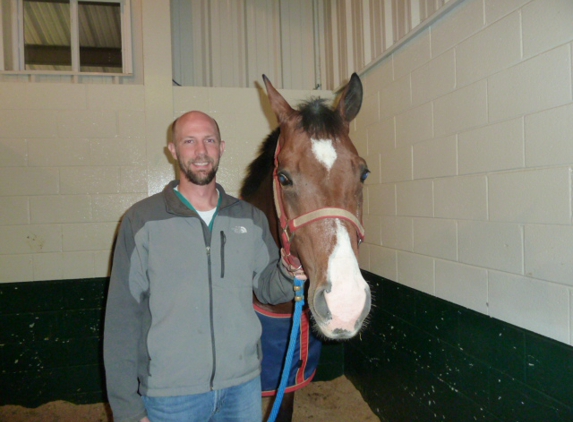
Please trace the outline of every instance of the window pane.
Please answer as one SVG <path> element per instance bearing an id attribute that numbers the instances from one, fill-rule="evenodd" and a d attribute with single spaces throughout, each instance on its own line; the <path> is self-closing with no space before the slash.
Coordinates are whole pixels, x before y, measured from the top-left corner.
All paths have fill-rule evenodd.
<path id="1" fill-rule="evenodd" d="M 79 24 L 80 62 L 80 70 L 84 72 L 97 72 L 118 73 L 122 72 L 121 20 L 119 3 L 89 2 L 80 2 L 78 6 Z"/>
<path id="2" fill-rule="evenodd" d="M 24 34 L 25 70 L 71 70 L 70 8 L 69 1 L 40 1 L 24 0 Z"/>

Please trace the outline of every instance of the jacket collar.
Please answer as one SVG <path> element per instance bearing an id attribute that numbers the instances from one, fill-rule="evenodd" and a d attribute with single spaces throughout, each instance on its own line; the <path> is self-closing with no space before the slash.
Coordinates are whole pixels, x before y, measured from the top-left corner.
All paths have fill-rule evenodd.
<path id="1" fill-rule="evenodd" d="M 180 184 L 178 180 L 173 180 L 167 185 L 165 187 L 163 191 L 166 207 L 168 213 L 186 217 L 197 216 L 197 213 L 190 209 L 184 204 L 180 200 L 173 189 Z M 221 210 L 239 201 L 238 199 L 227 194 L 222 186 L 217 183 L 216 186 L 221 196 L 221 204 L 219 210 Z"/>

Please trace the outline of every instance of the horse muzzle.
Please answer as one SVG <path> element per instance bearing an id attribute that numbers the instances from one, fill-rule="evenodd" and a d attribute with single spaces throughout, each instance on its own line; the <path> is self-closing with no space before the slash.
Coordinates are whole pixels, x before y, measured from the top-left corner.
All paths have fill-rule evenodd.
<path id="1" fill-rule="evenodd" d="M 364 287 L 361 289 L 354 289 L 349 295 L 347 291 L 336 294 L 332 289 L 330 285 L 318 288 L 313 296 L 312 301 L 310 305 L 316 326 L 325 337 L 332 339 L 349 339 L 356 335 L 360 330 L 371 308 L 371 295 L 369 285 L 364 281 Z"/>

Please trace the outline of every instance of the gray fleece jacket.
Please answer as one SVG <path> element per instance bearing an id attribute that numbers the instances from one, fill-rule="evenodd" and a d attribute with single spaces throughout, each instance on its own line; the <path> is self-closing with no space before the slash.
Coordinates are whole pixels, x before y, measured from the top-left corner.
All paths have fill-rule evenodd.
<path id="1" fill-rule="evenodd" d="M 115 248 L 105 318 L 104 341 L 104 356 L 108 397 L 116 422 L 139 421 L 146 414 L 140 395 L 157 396 L 189 395 L 239 385 L 259 376 L 261 356 L 260 347 L 261 326 L 252 306 L 252 292 L 262 303 L 282 303 L 293 299 L 292 279 L 279 264 L 279 251 L 269 231 L 267 219 L 261 211 L 249 204 L 226 194 L 221 186 L 217 185 L 220 195 L 220 203 L 210 229 L 198 215 L 178 198 L 174 190 L 179 182 L 173 181 L 160 193 L 138 202 L 127 211 L 121 224 Z"/>

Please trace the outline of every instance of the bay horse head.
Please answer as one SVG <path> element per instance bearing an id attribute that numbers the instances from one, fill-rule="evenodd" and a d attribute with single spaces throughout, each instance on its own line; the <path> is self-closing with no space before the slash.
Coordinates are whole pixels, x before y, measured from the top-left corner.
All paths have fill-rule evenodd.
<path id="1" fill-rule="evenodd" d="M 363 96 L 362 85 L 358 76 L 353 74 L 334 108 L 327 107 L 321 99 L 310 100 L 297 109 L 293 109 L 265 76 L 263 77 L 272 109 L 280 124 L 280 133 L 275 154 L 274 183 L 275 204 L 279 219 L 281 240 L 291 266 L 301 263 L 309 279 L 307 299 L 315 324 L 324 336 L 335 339 L 352 338 L 360 329 L 370 310 L 371 302 L 370 288 L 360 273 L 357 257 L 359 245 L 365 235 L 362 227 L 363 201 L 363 184 L 369 173 L 365 160 L 359 156 L 349 136 L 350 123 L 359 112 Z"/>

